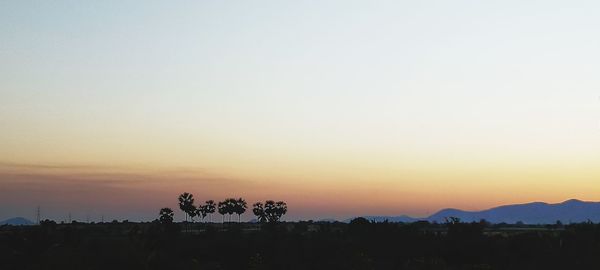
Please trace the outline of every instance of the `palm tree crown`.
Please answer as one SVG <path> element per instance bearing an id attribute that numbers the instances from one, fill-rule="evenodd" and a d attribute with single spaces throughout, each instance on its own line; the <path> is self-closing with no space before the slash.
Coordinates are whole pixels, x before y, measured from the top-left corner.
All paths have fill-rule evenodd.
<path id="1" fill-rule="evenodd" d="M 212 222 L 212 214 L 215 213 L 216 209 L 216 205 L 214 201 L 213 200 L 209 200 L 207 201 L 206 201 L 204 206 L 206 214 L 208 214 L 211 220 L 209 221 Z"/>

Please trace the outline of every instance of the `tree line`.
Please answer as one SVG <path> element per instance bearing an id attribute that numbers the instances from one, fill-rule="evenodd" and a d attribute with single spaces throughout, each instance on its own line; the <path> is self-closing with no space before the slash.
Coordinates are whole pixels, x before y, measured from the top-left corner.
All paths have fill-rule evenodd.
<path id="1" fill-rule="evenodd" d="M 203 204 L 195 205 L 195 201 L 194 196 L 190 193 L 185 192 L 179 195 L 178 200 L 180 209 L 185 215 L 185 221 L 191 220 L 192 223 L 195 217 L 199 217 L 203 221 L 208 215 L 210 223 L 212 220 L 212 215 L 216 212 L 222 215 L 222 222 L 225 222 L 225 216 L 228 215 L 228 222 L 231 222 L 231 216 L 235 214 L 238 215 L 238 222 L 241 222 L 241 215 L 245 213 L 248 207 L 247 202 L 242 198 L 228 198 L 217 203 L 212 200 L 208 200 Z M 287 212 L 287 204 L 282 201 L 276 202 L 272 200 L 254 203 L 252 211 L 259 222 L 266 223 L 274 223 L 279 221 Z M 159 221 L 163 223 L 173 223 L 174 211 L 170 208 L 162 208 L 159 212 Z"/>

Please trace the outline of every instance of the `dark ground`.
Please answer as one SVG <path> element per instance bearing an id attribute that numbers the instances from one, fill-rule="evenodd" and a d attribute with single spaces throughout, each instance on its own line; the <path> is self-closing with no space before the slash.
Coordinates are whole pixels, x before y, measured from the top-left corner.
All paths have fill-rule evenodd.
<path id="1" fill-rule="evenodd" d="M 485 223 L 465 223 L 443 224 L 416 223 L 410 224 L 382 223 L 374 224 L 364 220 L 357 220 L 350 224 L 305 222 L 270 224 L 202 224 L 118 223 L 88 224 L 59 224 L 47 223 L 40 226 L 0 226 L 0 269 L 235 269 L 600 269 L 600 225 L 588 223 L 567 225 L 529 226 L 490 225 Z"/>

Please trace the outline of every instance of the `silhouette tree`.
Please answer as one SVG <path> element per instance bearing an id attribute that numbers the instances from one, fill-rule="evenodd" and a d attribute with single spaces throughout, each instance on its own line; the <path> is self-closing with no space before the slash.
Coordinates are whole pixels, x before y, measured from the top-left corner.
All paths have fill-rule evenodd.
<path id="1" fill-rule="evenodd" d="M 214 201 L 213 200 L 209 200 L 204 203 L 206 203 L 204 206 L 205 213 L 209 215 L 209 221 L 212 222 L 212 214 L 215 213 L 216 209 L 216 205 Z"/>
<path id="2" fill-rule="evenodd" d="M 40 221 L 40 225 L 43 227 L 52 227 L 56 226 L 57 223 L 53 220 L 47 219 Z"/>
<path id="3" fill-rule="evenodd" d="M 461 219 L 457 217 L 452 217 L 452 216 L 450 217 L 445 217 L 444 220 L 445 218 L 445 223 L 448 224 L 459 224 L 461 223 Z"/>
<path id="4" fill-rule="evenodd" d="M 274 223 L 279 221 L 283 215 L 287 214 L 287 204 L 282 201 L 276 202 L 272 200 L 267 200 L 264 205 L 260 202 L 255 203 L 253 206 L 253 212 L 257 217 L 260 222 L 267 222 Z"/>
<path id="5" fill-rule="evenodd" d="M 207 216 L 206 207 L 206 205 L 199 205 L 196 210 L 196 216 L 199 216 L 201 219 L 202 220 Z"/>
<path id="6" fill-rule="evenodd" d="M 263 203 L 259 202 L 258 202 L 254 204 L 253 205 L 253 212 L 254 214 L 257 218 L 259 222 L 263 222 L 263 223 L 268 221 L 264 210 L 264 206 Z"/>
<path id="7" fill-rule="evenodd" d="M 218 213 L 222 215 L 222 222 L 225 223 L 225 219 L 224 218 L 227 213 L 228 213 L 227 204 L 225 201 L 218 203 Z"/>
<path id="8" fill-rule="evenodd" d="M 172 209 L 168 208 L 161 208 L 159 214 L 159 221 L 164 224 L 169 224 L 173 222 L 174 213 Z"/>
<path id="9" fill-rule="evenodd" d="M 234 210 L 235 213 L 238 214 L 238 223 L 241 222 L 241 214 L 242 214 L 246 211 L 247 207 L 247 205 L 246 201 L 241 198 L 240 198 L 235 201 Z"/>
<path id="10" fill-rule="evenodd" d="M 191 223 L 194 223 L 194 216 L 195 218 L 198 214 L 198 210 L 196 206 L 192 205 L 191 207 L 190 205 L 189 212 L 187 213 L 190 218 Z"/>
<path id="11" fill-rule="evenodd" d="M 281 218 L 281 217 L 287 213 L 287 205 L 285 202 L 281 201 L 277 202 L 271 201 L 266 201 L 265 204 L 265 212 L 270 222 L 278 222 Z"/>
<path id="12" fill-rule="evenodd" d="M 363 226 L 371 224 L 371 221 L 363 217 L 359 217 L 352 219 L 349 223 L 349 225 Z"/>
<path id="13" fill-rule="evenodd" d="M 372 222 L 367 219 L 363 217 L 358 217 L 353 219 L 349 222 L 348 229 L 349 227 L 349 232 L 356 235 L 357 234 L 365 234 L 372 230 L 371 229 Z"/>
<path id="14" fill-rule="evenodd" d="M 229 198 L 224 201 L 225 205 L 225 210 L 226 212 L 229 216 L 229 222 L 231 222 L 231 217 L 236 211 L 238 202 L 236 199 L 232 198 Z"/>
<path id="15" fill-rule="evenodd" d="M 185 213 L 186 221 L 186 230 L 189 231 L 188 217 L 188 215 L 191 219 L 193 223 L 193 217 L 197 216 L 196 215 L 196 208 L 194 205 L 194 199 L 192 194 L 186 192 L 186 193 L 181 194 L 179 197 L 179 206 L 181 210 Z"/>
<path id="16" fill-rule="evenodd" d="M 181 210 L 185 213 L 186 221 L 187 223 L 188 219 L 188 216 L 192 217 L 195 216 L 196 209 L 195 208 L 194 203 L 194 199 L 192 194 L 185 192 L 179 196 L 179 206 Z"/>

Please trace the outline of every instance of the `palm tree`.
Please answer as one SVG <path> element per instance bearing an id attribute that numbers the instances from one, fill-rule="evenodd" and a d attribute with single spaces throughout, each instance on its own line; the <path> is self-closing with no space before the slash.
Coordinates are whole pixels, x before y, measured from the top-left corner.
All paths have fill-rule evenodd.
<path id="1" fill-rule="evenodd" d="M 169 208 L 162 208 L 159 213 L 159 221 L 164 224 L 169 224 L 173 222 L 173 218 L 174 214 L 173 210 Z"/>
<path id="2" fill-rule="evenodd" d="M 226 214 L 228 213 L 227 204 L 225 201 L 218 203 L 218 213 L 222 215 L 222 222 L 225 223 L 224 219 L 225 215 Z"/>
<path id="3" fill-rule="evenodd" d="M 199 205 L 196 210 L 196 215 L 200 217 L 201 219 L 201 221 L 205 218 L 207 214 L 206 211 L 206 206 L 204 205 Z"/>
<path id="4" fill-rule="evenodd" d="M 237 200 L 233 198 L 229 198 L 225 200 L 225 207 L 226 211 L 229 216 L 229 222 L 231 222 L 231 216 L 236 212 L 237 204 Z"/>
<path id="5" fill-rule="evenodd" d="M 189 208 L 189 212 L 187 213 L 190 218 L 191 223 L 194 223 L 194 216 L 195 218 L 198 214 L 198 210 L 196 206 L 192 205 Z"/>
<path id="6" fill-rule="evenodd" d="M 283 215 L 287 213 L 287 205 L 284 201 L 275 202 L 271 200 L 269 200 L 265 202 L 264 208 L 264 212 L 269 222 L 278 222 L 281 218 Z"/>
<path id="7" fill-rule="evenodd" d="M 276 202 L 272 200 L 269 200 L 264 203 L 258 202 L 253 205 L 253 213 L 256 215 L 259 222 L 267 222 L 274 223 L 279 221 L 283 215 L 287 214 L 287 204 L 282 201 Z"/>
<path id="8" fill-rule="evenodd" d="M 267 220 L 266 214 L 265 213 L 263 204 L 260 202 L 258 202 L 253 205 L 253 212 L 254 214 L 257 218 L 259 222 L 266 222 Z"/>
<path id="9" fill-rule="evenodd" d="M 247 207 L 247 205 L 246 201 L 241 198 L 240 198 L 235 201 L 234 213 L 238 214 L 238 223 L 241 222 L 241 214 L 242 214 L 246 211 Z"/>
<path id="10" fill-rule="evenodd" d="M 278 221 L 286 214 L 288 209 L 287 210 L 287 205 L 286 203 L 282 201 L 278 201 L 276 204 L 276 208 L 277 218 Z"/>
<path id="11" fill-rule="evenodd" d="M 212 215 L 216 210 L 216 205 L 214 201 L 213 200 L 209 200 L 204 203 L 206 203 L 204 206 L 205 213 L 209 215 L 209 221 L 212 222 Z"/>
<path id="12" fill-rule="evenodd" d="M 193 223 L 193 218 L 196 214 L 196 208 L 194 205 L 194 199 L 192 194 L 186 192 L 186 193 L 181 194 L 178 199 L 179 199 L 179 206 L 181 210 L 185 213 L 186 221 L 186 230 L 189 231 L 188 216 L 191 217 Z"/>
<path id="13" fill-rule="evenodd" d="M 188 216 L 192 216 L 191 217 L 195 216 L 195 212 L 194 199 L 192 194 L 185 192 L 179 196 L 179 206 L 181 210 L 185 213 L 186 223 L 188 220 Z"/>

